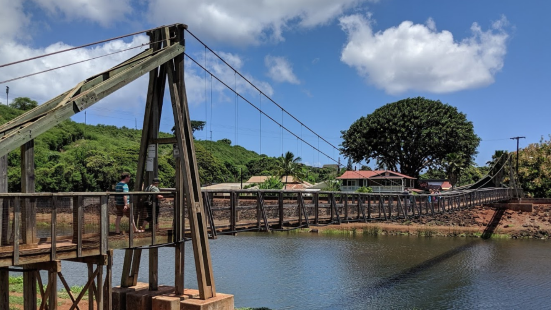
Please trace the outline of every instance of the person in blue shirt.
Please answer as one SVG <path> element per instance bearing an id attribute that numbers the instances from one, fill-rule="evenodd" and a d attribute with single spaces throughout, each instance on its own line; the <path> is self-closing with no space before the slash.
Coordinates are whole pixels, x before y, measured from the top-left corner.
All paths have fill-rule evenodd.
<path id="1" fill-rule="evenodd" d="M 115 233 L 120 234 L 121 233 L 120 228 L 120 223 L 123 216 L 129 217 L 130 208 L 129 207 L 130 199 L 130 195 L 116 195 L 115 198 L 116 208 L 116 212 Z M 129 191 L 128 183 L 130 180 L 130 173 L 126 172 L 122 172 L 120 180 L 115 187 L 115 192 L 121 192 L 128 193 Z M 130 224 L 134 231 L 135 232 L 144 232 L 137 229 L 133 221 L 132 220 Z"/>

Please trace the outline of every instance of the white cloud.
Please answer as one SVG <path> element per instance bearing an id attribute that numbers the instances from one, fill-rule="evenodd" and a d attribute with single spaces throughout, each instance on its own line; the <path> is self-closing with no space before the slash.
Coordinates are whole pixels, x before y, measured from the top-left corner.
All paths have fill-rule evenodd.
<path id="1" fill-rule="evenodd" d="M 430 18 L 426 25 L 414 24 L 409 21 L 404 21 L 398 26 L 374 33 L 370 18 L 355 14 L 340 18 L 341 27 L 348 34 L 348 41 L 342 51 L 341 61 L 356 69 L 360 75 L 366 77 L 368 82 L 392 94 L 396 94 L 409 90 L 425 91 L 437 93 L 445 93 L 486 86 L 494 82 L 494 76 L 503 66 L 508 34 L 503 30 L 507 22 L 505 17 L 492 25 L 492 29 L 483 31 L 477 23 L 473 23 L 470 37 L 458 42 L 454 40 L 452 33 L 448 31 L 437 32 L 435 22 Z"/>
<path id="2" fill-rule="evenodd" d="M 146 46 L 105 57 L 21 79 L 4 84 L 10 87 L 10 98 L 21 97 L 29 97 L 41 104 L 72 88 L 81 81 L 105 70 L 131 57 L 148 46 Z M 0 70 L 0 81 L 6 80 L 88 59 L 121 50 L 148 42 L 149 38 L 143 35 L 133 37 L 131 43 L 120 40 L 113 41 L 90 48 L 85 48 L 54 55 L 9 66 Z M 0 65 L 73 47 L 60 42 L 50 45 L 45 48 L 34 48 L 11 41 L 5 41 L 0 47 Z M 104 99 L 94 106 L 108 104 L 121 106 L 126 105 L 135 106 L 146 101 L 147 77 L 141 78 Z"/>
<path id="3" fill-rule="evenodd" d="M 114 1 L 110 0 L 32 0 L 38 5 L 53 16 L 62 16 L 68 20 L 73 20 L 81 18 L 96 22 L 103 26 L 108 26 L 116 21 L 119 21 L 132 12 L 132 7 L 130 4 L 130 0 L 118 0 Z"/>
<path id="4" fill-rule="evenodd" d="M 356 7 L 360 4 L 370 0 L 266 0 L 262 1 L 254 0 L 228 1 L 224 0 L 150 0 L 147 14 L 150 22 L 156 25 L 175 23 L 184 23 L 188 24 L 190 31 L 196 34 L 208 43 L 219 42 L 241 45 L 259 44 L 266 41 L 280 42 L 284 40 L 283 32 L 288 29 L 296 27 L 307 28 L 325 24 L 342 15 L 345 11 Z"/>
<path id="5" fill-rule="evenodd" d="M 10 39 L 16 37 L 16 36 L 22 39 L 25 39 L 20 36 L 25 36 L 27 33 L 19 31 L 24 28 L 30 24 L 30 17 L 23 12 L 23 1 L 5 0 L 0 0 L 0 40 L 5 40 Z"/>
<path id="6" fill-rule="evenodd" d="M 265 64 L 268 69 L 268 76 L 277 82 L 287 82 L 293 84 L 300 84 L 300 82 L 293 72 L 292 65 L 288 61 L 288 60 L 283 57 L 279 57 L 268 55 L 265 58 Z"/>

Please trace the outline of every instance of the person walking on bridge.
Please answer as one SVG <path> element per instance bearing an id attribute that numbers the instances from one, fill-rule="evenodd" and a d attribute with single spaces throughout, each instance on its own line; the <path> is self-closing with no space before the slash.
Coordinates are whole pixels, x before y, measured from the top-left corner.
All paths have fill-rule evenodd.
<path id="1" fill-rule="evenodd" d="M 123 215 L 130 219 L 130 206 L 129 208 L 130 200 L 130 195 L 115 195 L 116 208 L 116 212 L 115 233 L 120 235 L 120 223 Z M 128 183 L 130 180 L 130 173 L 124 171 L 121 175 L 119 183 L 117 183 L 115 190 L 117 192 L 121 192 L 128 193 L 129 191 Z M 137 229 L 133 221 L 129 220 L 130 224 L 128 225 L 136 232 L 144 232 Z"/>
<path id="2" fill-rule="evenodd" d="M 142 207 L 144 212 L 142 213 L 143 217 L 140 215 L 140 221 L 143 221 L 143 225 L 139 225 L 140 229 L 144 229 L 149 221 L 151 223 L 149 229 L 153 229 L 153 226 L 157 227 L 158 223 L 160 206 L 158 205 L 156 206 L 155 215 L 156 215 L 155 219 L 155 223 L 153 223 L 153 203 L 156 198 L 158 202 L 159 201 L 164 199 L 164 197 L 158 193 L 154 199 L 154 195 L 148 195 L 146 199 L 143 201 L 143 205 Z M 152 183 L 143 191 L 148 192 L 160 192 L 159 186 L 160 182 L 160 178 L 153 178 Z"/>

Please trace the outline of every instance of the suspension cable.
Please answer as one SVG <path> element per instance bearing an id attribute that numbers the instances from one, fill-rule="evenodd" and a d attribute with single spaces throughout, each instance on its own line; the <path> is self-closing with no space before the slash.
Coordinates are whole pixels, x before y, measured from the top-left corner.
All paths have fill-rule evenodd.
<path id="1" fill-rule="evenodd" d="M 74 65 L 82 63 L 101 58 L 113 55 L 119 53 L 138 48 L 157 43 L 164 41 L 165 40 L 159 40 L 161 41 L 154 42 L 150 42 L 142 44 L 114 52 L 102 55 L 87 59 L 75 62 L 60 66 L 41 71 L 36 72 L 22 76 L 2 81 L 0 81 L 0 84 L 2 84 L 21 79 L 29 77 L 48 72 L 56 70 Z M 169 40 L 171 39 L 173 38 L 169 38 Z"/>
<path id="2" fill-rule="evenodd" d="M 293 115 L 286 110 L 258 88 L 258 87 L 251 82 L 244 76 L 241 74 L 228 63 L 214 51 L 203 42 L 188 29 L 185 29 L 189 34 L 193 36 L 196 40 L 204 46 L 210 51 L 225 64 L 240 75 L 241 79 L 242 78 L 254 88 L 257 90 L 268 99 L 283 111 L 290 116 L 296 121 L 302 125 L 315 135 L 321 138 L 325 142 L 337 150 L 338 148 L 332 144 L 315 132 L 310 128 L 300 121 Z"/>
<path id="3" fill-rule="evenodd" d="M 10 66 L 16 64 L 49 56 L 61 53 L 86 47 L 103 43 L 110 41 L 119 39 L 151 31 L 156 29 L 158 28 L 152 28 L 154 29 L 150 29 L 132 33 L 116 37 L 95 42 L 91 43 L 58 51 L 37 56 L 13 62 L 0 65 L 0 68 Z M 173 24 L 171 25 L 165 27 L 170 27 L 175 25 L 177 24 Z"/>

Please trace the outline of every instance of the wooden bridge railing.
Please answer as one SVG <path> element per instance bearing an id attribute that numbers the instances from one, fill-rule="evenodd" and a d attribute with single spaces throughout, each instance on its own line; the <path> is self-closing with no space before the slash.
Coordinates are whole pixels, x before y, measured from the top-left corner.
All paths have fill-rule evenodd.
<path id="1" fill-rule="evenodd" d="M 110 193 L 14 193 L 0 194 L 0 265 L 2 267 L 106 254 L 109 249 L 141 247 L 183 241 L 174 239 L 172 233 L 174 214 L 170 198 L 160 204 L 154 202 L 152 223 L 159 221 L 159 225 L 143 233 L 135 233 L 128 224 L 140 215 L 136 212 L 138 197 L 152 194 L 144 192 L 130 192 L 131 199 L 129 220 L 124 220 L 124 228 L 129 231 L 122 236 L 114 234 L 114 197 L 118 194 Z M 492 188 L 468 191 L 447 192 L 436 195 L 415 195 L 393 194 L 289 191 L 277 190 L 206 190 L 202 192 L 210 234 L 213 238 L 220 233 L 233 233 L 249 230 L 274 230 L 303 227 L 325 223 L 362 222 L 416 217 L 454 211 L 482 204 L 506 200 L 513 196 L 513 190 L 505 188 Z M 174 191 L 163 191 L 164 197 L 173 197 Z M 24 226 L 23 222 L 34 223 L 35 227 Z M 157 207 L 162 211 L 157 219 Z M 187 221 L 184 216 L 184 226 Z"/>

